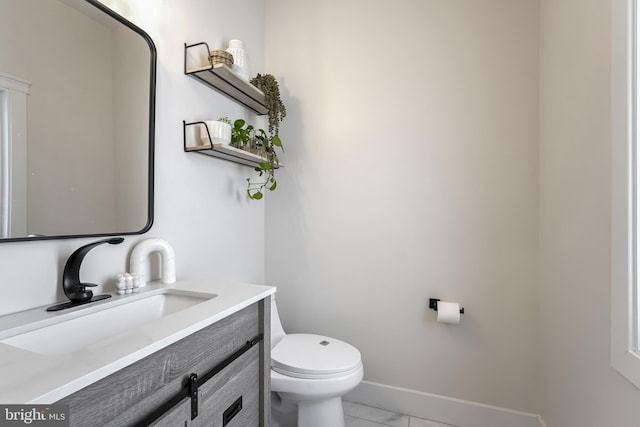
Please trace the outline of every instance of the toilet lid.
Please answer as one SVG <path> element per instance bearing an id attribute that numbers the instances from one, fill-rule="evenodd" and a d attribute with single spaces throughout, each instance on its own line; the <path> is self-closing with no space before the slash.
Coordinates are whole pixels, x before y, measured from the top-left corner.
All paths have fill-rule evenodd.
<path id="1" fill-rule="evenodd" d="M 349 344 L 339 340 L 323 336 L 308 334 L 288 334 L 272 350 L 271 356 L 273 369 L 281 374 L 300 378 L 331 378 L 347 374 L 361 366 L 361 354 L 356 348 Z"/>

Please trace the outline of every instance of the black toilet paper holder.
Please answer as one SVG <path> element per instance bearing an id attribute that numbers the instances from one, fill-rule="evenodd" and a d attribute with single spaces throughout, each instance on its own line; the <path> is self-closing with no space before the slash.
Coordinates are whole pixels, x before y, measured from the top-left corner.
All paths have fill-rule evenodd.
<path id="1" fill-rule="evenodd" d="M 435 311 L 438 311 L 438 304 L 437 304 L 440 299 L 430 298 L 429 301 L 429 308 Z M 460 314 L 464 314 L 465 313 L 464 308 L 465 307 L 461 307 L 460 310 Z"/>

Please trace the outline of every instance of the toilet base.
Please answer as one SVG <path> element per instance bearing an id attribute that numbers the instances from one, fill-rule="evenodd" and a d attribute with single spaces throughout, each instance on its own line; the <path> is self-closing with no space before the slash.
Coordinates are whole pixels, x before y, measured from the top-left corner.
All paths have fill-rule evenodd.
<path id="1" fill-rule="evenodd" d="M 298 427 L 344 427 L 344 416 L 342 404 L 342 397 L 334 397 L 324 401 L 316 402 L 307 402 L 303 401 L 298 404 Z"/>
<path id="2" fill-rule="evenodd" d="M 283 400 L 277 392 L 271 392 L 271 422 L 270 427 L 297 427 L 297 406 L 294 402 L 287 400 Z"/>
<path id="3" fill-rule="evenodd" d="M 327 399 L 308 401 L 302 401 L 296 402 L 283 397 L 280 393 L 272 392 L 272 402 L 271 427 L 345 427 L 344 420 L 344 416 L 341 396 L 327 398 Z"/>

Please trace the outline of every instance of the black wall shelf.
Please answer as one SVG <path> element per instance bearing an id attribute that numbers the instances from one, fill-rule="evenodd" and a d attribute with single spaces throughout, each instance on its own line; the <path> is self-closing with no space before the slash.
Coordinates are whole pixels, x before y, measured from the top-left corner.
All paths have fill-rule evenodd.
<path id="1" fill-rule="evenodd" d="M 234 162 L 253 167 L 257 167 L 259 163 L 268 161 L 268 159 L 257 154 L 228 145 L 224 144 L 213 144 L 209 135 L 209 142 L 201 145 L 187 146 L 187 127 L 191 126 L 202 125 L 208 128 L 204 121 L 189 122 L 183 121 L 183 130 L 184 152 L 194 152 Z M 278 168 L 283 165 L 274 165 L 274 168 Z"/>
<path id="2" fill-rule="evenodd" d="M 225 65 L 221 64 L 213 64 L 210 53 L 211 51 L 206 42 L 188 45 L 185 43 L 184 73 L 205 85 L 223 94 L 260 115 L 265 115 L 267 112 L 264 93 L 251 84 Z M 197 58 L 202 58 L 206 56 L 208 59 L 208 65 L 197 64 Z"/>

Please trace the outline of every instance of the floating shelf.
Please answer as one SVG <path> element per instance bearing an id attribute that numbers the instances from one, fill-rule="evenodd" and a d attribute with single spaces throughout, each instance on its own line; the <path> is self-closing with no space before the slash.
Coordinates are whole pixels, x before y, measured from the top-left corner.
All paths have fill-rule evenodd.
<path id="1" fill-rule="evenodd" d="M 260 115 L 267 114 L 264 93 L 240 76 L 224 64 L 213 64 L 210 54 L 210 48 L 205 42 L 189 45 L 185 44 L 185 55 L 184 70 L 185 74 L 197 80 L 207 86 L 214 89 L 255 112 Z M 208 58 L 208 64 L 202 65 L 202 58 Z"/>
<path id="2" fill-rule="evenodd" d="M 191 146 L 187 146 L 187 134 L 186 130 L 187 126 L 199 125 L 200 124 L 207 126 L 205 122 L 201 121 L 188 123 L 183 121 L 184 152 L 193 152 L 215 157 L 245 165 L 256 167 L 261 162 L 269 161 L 266 157 L 228 145 L 218 144 L 213 144 L 210 140 L 208 144 Z M 283 165 L 282 164 L 274 165 L 275 170 Z"/>

